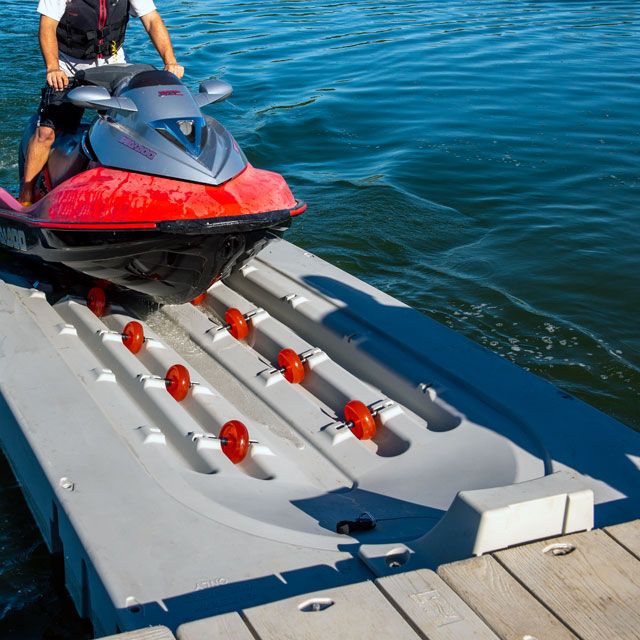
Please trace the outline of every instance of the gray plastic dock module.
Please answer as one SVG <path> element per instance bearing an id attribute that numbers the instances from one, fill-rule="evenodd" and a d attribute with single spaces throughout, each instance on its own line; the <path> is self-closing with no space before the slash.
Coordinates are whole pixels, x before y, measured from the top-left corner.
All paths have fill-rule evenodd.
<path id="1" fill-rule="evenodd" d="M 92 619 L 97 635 L 161 624 L 171 629 L 213 616 L 233 621 L 237 611 L 252 625 L 264 625 L 263 608 L 287 620 L 287 601 L 322 607 L 323 598 L 355 598 L 373 588 L 375 577 L 426 567 L 538 538 L 591 528 L 595 521 L 606 525 L 638 514 L 640 435 L 327 263 L 283 241 L 275 241 L 226 282 L 214 285 L 201 305 L 168 306 L 140 317 L 130 309 L 112 307 L 99 319 L 79 299 L 66 298 L 51 304 L 44 293 L 7 276 L 0 286 L 0 439 L 50 550 L 64 553 L 67 585 L 81 614 Z M 344 422 L 345 405 L 357 399 L 375 412 L 375 436 L 361 441 Z M 246 424 L 251 441 L 245 459 L 234 465 L 219 432 L 230 420 Z M 287 347 L 304 357 L 304 378 L 298 385 L 287 382 L 277 363 L 279 352 Z M 192 384 L 181 403 L 167 392 L 166 373 L 175 363 L 187 367 Z M 223 316 L 230 306 L 248 316 L 248 337 L 239 341 L 230 334 Z M 142 323 L 146 340 L 136 355 L 123 344 L 122 330 L 132 319 Z M 416 635 L 399 617 L 386 623 L 395 637 Z"/>

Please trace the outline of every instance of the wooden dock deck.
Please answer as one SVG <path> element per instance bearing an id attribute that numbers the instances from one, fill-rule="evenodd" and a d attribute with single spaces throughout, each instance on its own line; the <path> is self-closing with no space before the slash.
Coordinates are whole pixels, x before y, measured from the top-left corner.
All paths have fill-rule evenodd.
<path id="1" fill-rule="evenodd" d="M 423 569 L 380 578 L 375 581 L 331 589 L 182 625 L 175 636 L 167 629 L 157 627 L 110 637 L 119 640 L 240 640 L 318 640 L 339 636 L 341 640 L 369 638 L 448 640 L 490 639 L 515 640 L 631 640 L 640 638 L 640 519 L 620 525 L 534 542 L 466 560 L 440 566 L 436 572 Z"/>

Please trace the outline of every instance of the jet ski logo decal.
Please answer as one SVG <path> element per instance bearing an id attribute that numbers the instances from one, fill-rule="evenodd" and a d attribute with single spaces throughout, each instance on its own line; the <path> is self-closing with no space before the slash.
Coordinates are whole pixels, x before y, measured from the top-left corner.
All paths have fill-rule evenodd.
<path id="1" fill-rule="evenodd" d="M 180 90 L 160 90 L 158 93 L 159 98 L 160 97 L 175 96 L 184 96 L 184 93 Z"/>
<path id="2" fill-rule="evenodd" d="M 27 252 L 26 238 L 23 231 L 15 228 L 0 226 L 0 244 L 13 249 Z"/>
<path id="3" fill-rule="evenodd" d="M 121 144 L 142 155 L 150 160 L 152 160 L 156 157 L 157 153 L 151 149 L 147 147 L 136 142 L 136 141 L 125 135 L 124 135 L 117 141 Z"/>

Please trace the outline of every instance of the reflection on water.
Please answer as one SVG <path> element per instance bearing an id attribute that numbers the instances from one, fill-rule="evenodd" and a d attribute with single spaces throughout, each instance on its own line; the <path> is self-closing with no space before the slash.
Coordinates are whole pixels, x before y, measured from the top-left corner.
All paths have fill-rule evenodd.
<path id="1" fill-rule="evenodd" d="M 630 1 L 455 1 L 331 2 L 198 0 L 159 4 L 192 84 L 211 76 L 221 76 L 236 88 L 229 102 L 209 109 L 232 130 L 254 164 L 282 172 L 310 208 L 289 233 L 288 238 L 411 304 L 484 345 L 637 428 L 640 373 L 638 325 L 640 231 L 637 223 L 640 147 L 637 82 L 640 65 L 640 20 L 638 4 Z M 0 183 L 15 187 L 17 173 L 14 153 L 26 116 L 36 105 L 43 67 L 36 50 L 36 16 L 18 0 L 4 0 L 0 9 L 0 45 L 13 56 L 0 81 Z M 156 61 L 140 26 L 132 25 L 127 48 L 131 60 Z M 38 599 L 30 587 L 44 584 L 40 574 L 24 573 L 25 603 Z M 2 600 L 9 609 L 16 606 L 4 590 Z"/>

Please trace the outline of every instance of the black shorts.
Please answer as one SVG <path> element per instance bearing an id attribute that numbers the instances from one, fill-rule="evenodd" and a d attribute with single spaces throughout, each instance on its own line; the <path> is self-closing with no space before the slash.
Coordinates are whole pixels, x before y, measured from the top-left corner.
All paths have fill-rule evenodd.
<path id="1" fill-rule="evenodd" d="M 74 105 L 64 99 L 71 87 L 59 92 L 48 86 L 42 89 L 42 95 L 40 105 L 39 105 L 37 126 L 49 127 L 58 132 L 74 133 L 78 129 L 84 112 L 83 108 Z"/>

